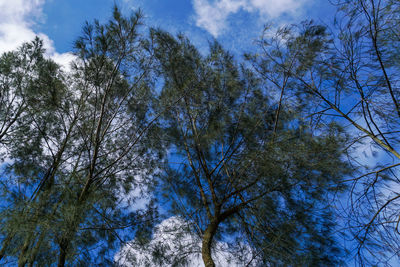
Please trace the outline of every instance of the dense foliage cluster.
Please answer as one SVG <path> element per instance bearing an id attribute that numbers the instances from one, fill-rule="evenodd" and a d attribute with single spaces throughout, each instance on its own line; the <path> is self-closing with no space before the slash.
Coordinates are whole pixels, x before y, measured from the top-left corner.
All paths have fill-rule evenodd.
<path id="1" fill-rule="evenodd" d="M 273 35 L 269 32 L 258 43 L 258 52 L 248 53 L 241 62 L 216 41 L 210 42 L 208 53 L 203 54 L 183 35 L 174 36 L 160 29 L 145 29 L 141 11 L 126 17 L 115 7 L 111 19 L 104 24 L 86 24 L 74 45 L 75 57 L 68 71 L 46 57 L 42 42 L 38 38 L 0 56 L 0 152 L 2 157 L 0 183 L 0 263 L 21 266 L 79 266 L 83 265 L 160 266 L 186 266 L 195 264 L 192 256 L 196 254 L 206 267 L 230 263 L 239 266 L 337 266 L 347 261 L 347 250 L 340 245 L 340 232 L 356 241 L 348 242 L 347 247 L 356 247 L 359 263 L 389 263 L 391 253 L 397 255 L 398 211 L 396 205 L 400 194 L 385 187 L 398 185 L 396 168 L 399 157 L 397 130 L 400 112 L 397 76 L 399 38 L 395 28 L 400 26 L 400 5 L 395 1 L 369 1 L 340 2 L 337 30 L 330 34 L 326 28 L 309 21 L 281 28 Z M 359 164 L 356 156 L 359 146 L 367 139 L 394 158 L 382 157 L 376 166 Z M 343 200 L 334 198 L 338 194 L 351 200 L 346 212 L 334 208 Z M 152 227 L 166 218 L 157 229 Z"/>

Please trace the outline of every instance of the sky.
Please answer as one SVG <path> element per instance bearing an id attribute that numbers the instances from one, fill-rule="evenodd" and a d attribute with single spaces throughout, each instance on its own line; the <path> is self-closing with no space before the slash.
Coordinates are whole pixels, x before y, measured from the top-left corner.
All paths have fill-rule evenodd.
<path id="1" fill-rule="evenodd" d="M 112 6 L 117 3 L 123 13 L 127 14 L 141 8 L 145 16 L 145 24 L 154 27 L 158 27 L 173 33 L 183 33 L 203 52 L 207 51 L 208 42 L 215 39 L 239 58 L 244 52 L 248 52 L 255 48 L 254 42 L 261 36 L 265 24 L 271 24 L 273 29 L 283 25 L 312 19 L 318 23 L 330 25 L 333 20 L 336 8 L 327 0 L 0 0 L 0 53 L 7 51 L 14 50 L 24 42 L 33 40 L 35 36 L 39 36 L 44 41 L 48 56 L 52 58 L 58 63 L 68 68 L 68 62 L 74 58 L 71 52 L 74 40 L 81 34 L 81 30 L 86 21 L 92 22 L 95 18 L 104 23 L 111 16 Z M 362 162 L 370 166 L 377 161 L 372 152 L 371 143 L 366 143 L 364 147 L 360 147 L 357 151 Z M 161 223 L 158 231 L 175 220 L 180 220 L 175 218 L 171 218 Z M 162 235 L 155 232 L 155 238 L 152 242 L 156 244 Z M 193 262 L 198 260 L 198 255 L 194 255 Z M 224 260 L 227 256 L 223 255 L 220 260 Z M 139 255 L 146 256 L 144 252 Z"/>
<path id="2" fill-rule="evenodd" d="M 174 33 L 184 33 L 203 51 L 207 50 L 208 42 L 215 38 L 226 48 L 239 55 L 251 49 L 256 39 L 262 34 L 263 27 L 267 22 L 275 27 L 308 19 L 323 23 L 329 23 L 334 13 L 335 8 L 326 0 L 83 0 L 0 0 L 0 52 L 12 50 L 25 41 L 32 40 L 36 34 L 45 41 L 49 56 L 54 57 L 57 62 L 64 63 L 70 59 L 69 54 L 72 48 L 74 40 L 80 35 L 82 27 L 86 21 L 92 22 L 94 18 L 104 22 L 110 17 L 112 8 L 115 2 L 126 14 L 141 8 L 146 18 L 145 23 L 153 27 L 158 27 Z"/>
<path id="3" fill-rule="evenodd" d="M 191 235 L 186 230 L 188 226 L 184 220 L 177 216 L 173 216 L 163 221 L 155 227 L 153 234 L 153 238 L 145 248 L 138 243 L 133 241 L 125 245 L 114 257 L 115 262 L 125 267 L 148 266 L 155 262 L 155 258 L 151 251 L 161 247 L 167 247 L 165 257 L 166 261 L 162 262 L 160 266 L 169 266 L 167 260 L 175 260 L 183 255 L 187 263 L 185 266 L 196 267 L 204 267 L 201 257 L 201 241 L 198 237 Z M 253 255 L 250 247 L 244 244 L 240 244 L 244 251 L 233 253 L 230 252 L 228 244 L 222 241 L 216 241 L 212 253 L 216 266 L 220 266 L 239 267 L 244 265 L 236 260 L 240 257 L 250 263 Z M 132 262 L 127 259 L 133 256 L 137 262 Z"/>
<path id="4" fill-rule="evenodd" d="M 273 28 L 288 24 L 311 19 L 321 23 L 328 24 L 332 22 L 335 8 L 326 0 L 0 0 L 0 53 L 7 51 L 14 50 L 24 42 L 33 40 L 35 36 L 39 36 L 44 41 L 48 56 L 67 68 L 68 62 L 73 59 L 72 50 L 74 40 L 80 35 L 82 27 L 86 20 L 90 22 L 97 18 L 100 22 L 106 21 L 111 15 L 112 8 L 115 3 L 120 7 L 123 13 L 127 14 L 141 8 L 145 16 L 145 24 L 154 27 L 158 27 L 173 33 L 184 33 L 203 52 L 207 51 L 208 42 L 216 39 L 226 48 L 238 56 L 253 49 L 255 40 L 261 35 L 265 24 L 271 24 Z M 172 219 L 163 223 L 168 225 Z"/>

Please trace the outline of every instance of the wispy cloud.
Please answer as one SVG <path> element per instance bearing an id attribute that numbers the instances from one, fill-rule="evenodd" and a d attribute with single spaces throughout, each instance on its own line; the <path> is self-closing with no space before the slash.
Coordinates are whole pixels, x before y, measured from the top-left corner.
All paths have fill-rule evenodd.
<path id="1" fill-rule="evenodd" d="M 189 223 L 177 216 L 173 216 L 163 221 L 155 227 L 151 240 L 144 248 L 142 243 L 134 241 L 129 242 L 115 255 L 114 259 L 115 263 L 119 266 L 131 267 L 135 266 L 139 267 L 156 265 L 170 267 L 175 266 L 184 259 L 186 260 L 185 266 L 200 267 L 204 266 L 201 256 L 201 239 L 188 229 Z M 236 245 L 240 246 L 236 252 L 226 243 L 221 241 L 216 241 L 213 246 L 213 258 L 217 266 L 229 266 L 236 267 L 243 266 L 243 262 L 250 262 L 253 256 L 250 247 L 241 243 Z M 161 250 L 164 256 L 159 260 L 156 253 Z M 255 265 L 256 265 L 256 260 L 254 260 Z M 249 264 L 248 266 L 254 266 Z"/>
<path id="2" fill-rule="evenodd" d="M 311 0 L 210 0 L 192 0 L 196 25 L 206 30 L 216 38 L 220 33 L 228 28 L 228 21 L 232 15 L 242 10 L 246 12 L 253 13 L 261 19 L 267 20 L 276 19 L 285 16 L 296 16 L 302 12 L 302 6 Z"/>
<path id="3" fill-rule="evenodd" d="M 75 57 L 70 53 L 65 53 L 61 54 L 56 52 L 54 46 L 53 42 L 46 34 L 34 31 L 34 27 L 37 22 L 42 22 L 45 20 L 45 16 L 42 11 L 44 0 L 0 0 L 0 53 L 13 50 L 22 44 L 22 43 L 32 41 L 37 36 L 43 40 L 47 55 L 63 66 L 68 67 L 69 62 Z"/>

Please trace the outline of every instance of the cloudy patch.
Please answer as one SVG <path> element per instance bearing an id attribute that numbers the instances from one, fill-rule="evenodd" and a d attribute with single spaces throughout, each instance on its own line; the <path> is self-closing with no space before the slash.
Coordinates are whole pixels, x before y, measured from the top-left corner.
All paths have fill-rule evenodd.
<path id="1" fill-rule="evenodd" d="M 179 217 L 174 216 L 163 221 L 155 227 L 152 239 L 147 245 L 141 245 L 135 240 L 128 243 L 115 255 L 114 259 L 117 266 L 131 267 L 158 266 L 170 267 L 175 266 L 179 263 L 184 266 L 199 267 L 204 267 L 201 255 L 201 241 L 199 237 L 191 233 L 189 224 Z M 248 246 L 240 244 L 242 250 L 234 252 L 230 249 L 227 243 L 219 241 L 214 244 L 213 253 L 213 258 L 217 266 L 228 266 L 235 267 L 244 266 L 242 262 L 250 263 L 253 254 Z M 247 266 L 254 266 L 250 264 Z"/>
<path id="2" fill-rule="evenodd" d="M 192 0 L 193 7 L 195 13 L 194 18 L 197 26 L 206 30 L 215 37 L 219 36 L 223 31 L 229 28 L 228 23 L 232 16 L 240 11 L 251 13 L 260 18 L 258 19 L 265 20 L 280 19 L 284 17 L 295 17 L 302 13 L 303 7 L 309 0 Z"/>
<path id="3" fill-rule="evenodd" d="M 51 57 L 56 62 L 68 70 L 69 64 L 75 57 L 70 53 L 65 53 L 61 54 L 56 52 L 54 46 L 53 42 L 46 34 L 34 31 L 33 29 L 36 23 L 45 21 L 45 17 L 42 11 L 44 0 L 0 0 L 0 53 L 2 53 L 14 50 L 25 42 L 30 42 L 37 36 L 43 41 L 47 56 Z"/>

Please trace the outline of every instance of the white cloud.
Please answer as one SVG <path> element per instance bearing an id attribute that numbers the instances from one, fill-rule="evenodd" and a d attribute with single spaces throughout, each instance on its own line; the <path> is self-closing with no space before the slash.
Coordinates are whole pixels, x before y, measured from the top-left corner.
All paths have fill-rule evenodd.
<path id="1" fill-rule="evenodd" d="M 75 57 L 70 53 L 65 53 L 61 54 L 56 52 L 54 46 L 53 41 L 44 33 L 38 33 L 33 30 L 36 22 L 44 21 L 45 16 L 42 12 L 42 7 L 45 1 L 43 0 L 0 0 L 0 53 L 10 51 L 15 49 L 23 43 L 31 41 L 37 36 L 43 40 L 46 51 L 46 54 L 63 67 L 68 70 L 69 62 Z"/>
<path id="2" fill-rule="evenodd" d="M 216 37 L 224 30 L 228 27 L 227 23 L 229 16 L 238 12 L 241 10 L 252 13 L 256 13 L 262 20 L 271 19 L 275 19 L 285 15 L 296 16 L 301 12 L 301 8 L 308 0 L 215 0 L 211 3 L 210 0 L 192 0 L 195 13 L 195 17 L 196 25 L 207 30 L 209 32 Z"/>
<path id="3" fill-rule="evenodd" d="M 0 23 L 6 22 L 21 23 L 21 22 L 31 24 L 30 20 L 35 17 L 37 18 L 42 16 L 42 10 L 41 8 L 44 3 L 44 0 L 0 0 L 0 11 L 2 16 L 0 16 Z"/>
<path id="4" fill-rule="evenodd" d="M 35 25 L 34 21 L 43 18 L 42 11 L 43 0 L 0 0 L 0 52 L 10 51 L 21 45 L 24 42 L 33 40 L 36 35 L 40 36 L 41 38 L 48 37 L 43 34 L 36 34 L 31 28 Z"/>
<path id="5" fill-rule="evenodd" d="M 306 0 L 249 0 L 245 9 L 249 11 L 253 12 L 257 11 L 261 13 L 261 15 L 265 15 L 271 18 L 276 18 L 286 13 L 292 15 L 296 15 L 304 4 Z"/>
<path id="6" fill-rule="evenodd" d="M 115 255 L 114 259 L 118 266 L 131 267 L 135 266 L 139 267 L 150 266 L 163 266 L 167 267 L 174 266 L 181 260 L 184 259 L 186 263 L 184 266 L 199 267 L 204 266 L 201 256 L 201 241 L 199 237 L 188 232 L 189 224 L 179 217 L 171 217 L 162 222 L 155 228 L 152 239 L 145 247 L 139 245 L 136 241 L 132 241 L 127 244 Z M 251 249 L 248 246 L 241 244 L 243 249 L 239 252 L 234 253 L 229 248 L 227 243 L 218 241 L 214 244 L 213 253 L 213 258 L 217 266 L 229 266 L 234 267 L 243 266 L 243 262 L 240 263 L 236 260 L 240 257 L 244 258 L 246 262 L 250 262 L 252 255 Z M 157 261 L 154 256 L 154 252 L 163 252 L 162 261 Z"/>

